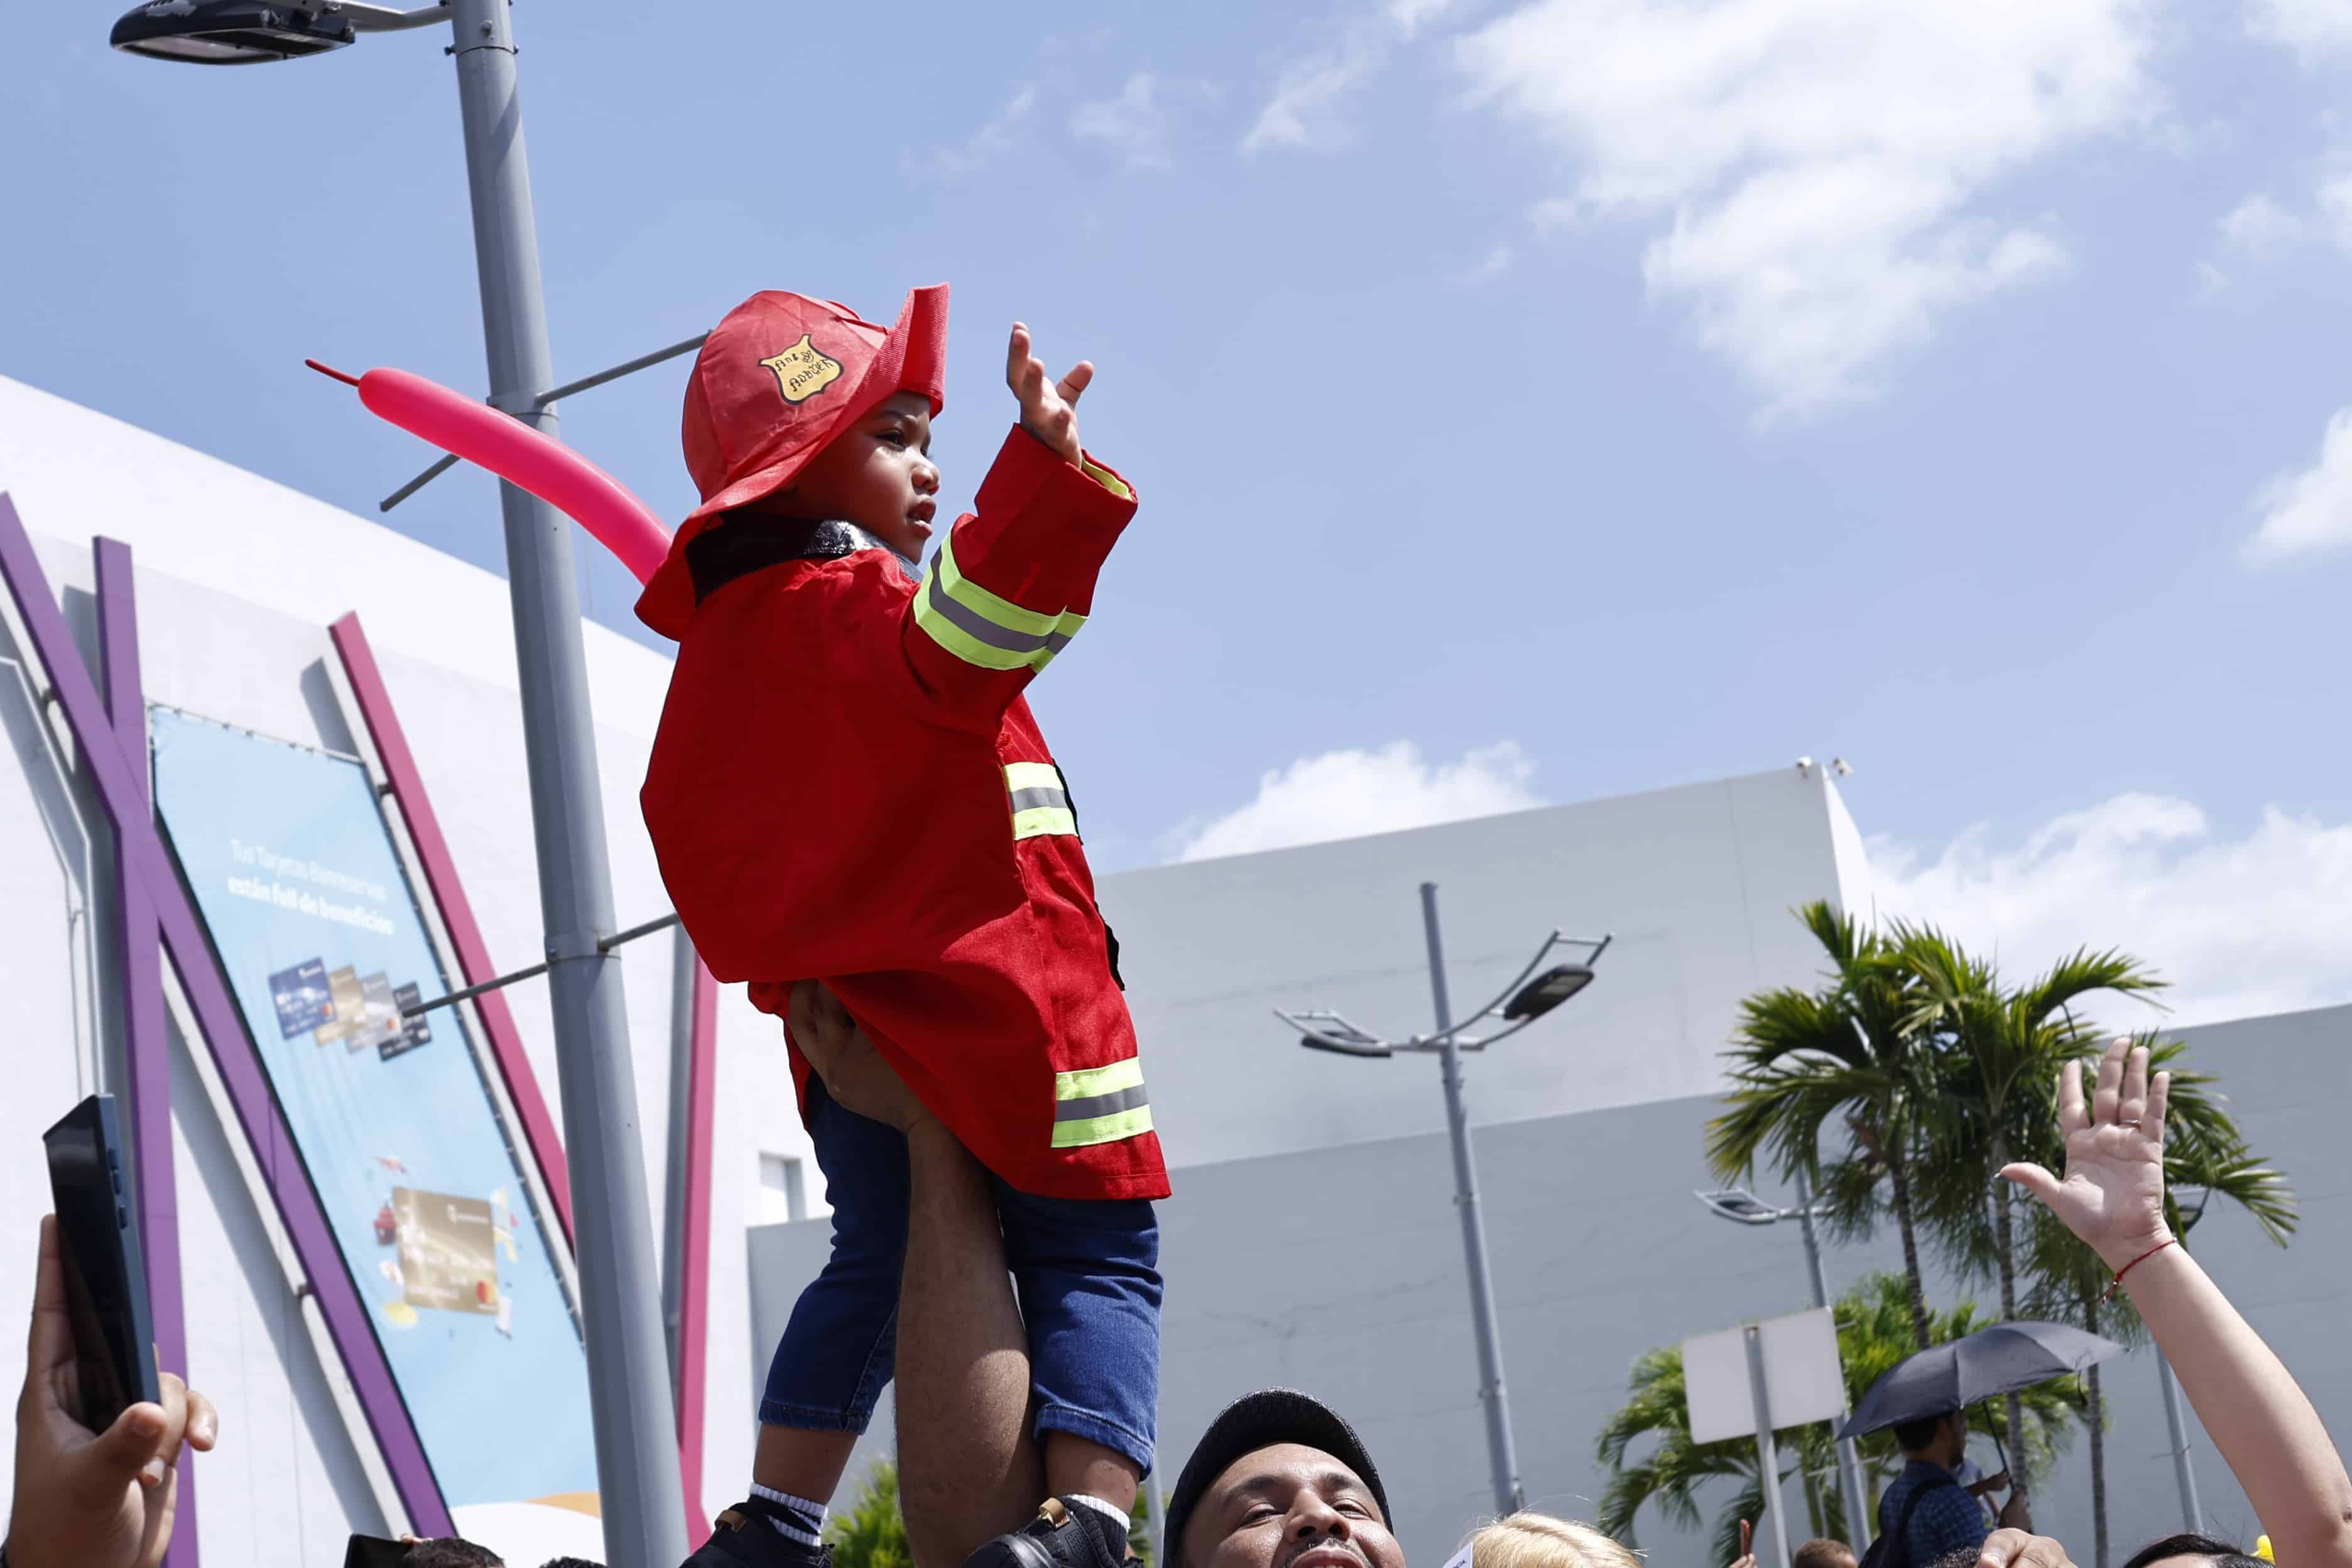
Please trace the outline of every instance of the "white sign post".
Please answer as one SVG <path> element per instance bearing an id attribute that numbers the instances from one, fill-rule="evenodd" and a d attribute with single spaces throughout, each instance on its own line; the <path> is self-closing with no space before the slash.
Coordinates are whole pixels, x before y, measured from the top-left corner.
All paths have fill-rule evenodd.
<path id="1" fill-rule="evenodd" d="M 1691 1440 L 1704 1444 L 1752 1434 L 1759 1443 L 1759 1474 L 1780 1568 L 1790 1568 L 1790 1560 L 1773 1433 L 1777 1429 L 1839 1417 L 1843 1408 L 1843 1384 L 1833 1319 L 1828 1309 L 1818 1309 L 1687 1340 L 1682 1347 Z"/>

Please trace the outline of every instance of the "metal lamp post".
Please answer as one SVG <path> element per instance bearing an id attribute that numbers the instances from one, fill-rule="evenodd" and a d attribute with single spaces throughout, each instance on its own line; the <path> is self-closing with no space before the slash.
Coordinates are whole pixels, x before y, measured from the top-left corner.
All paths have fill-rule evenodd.
<path id="1" fill-rule="evenodd" d="M 570 527 L 555 509 L 505 482 L 500 489 L 563 1119 L 568 1136 L 579 1276 L 607 1561 L 632 1568 L 657 1568 L 686 1554 L 686 1531 L 660 1297 L 619 960 L 607 949 L 614 921 Z M 306 57 L 352 43 L 358 34 L 448 24 L 452 29 L 493 405 L 553 437 L 558 418 L 546 395 L 552 378 L 507 0 L 460 0 L 404 11 L 342 0 L 155 0 L 123 16 L 110 38 L 116 47 L 154 58 L 205 64 L 242 64 Z"/>
<path id="2" fill-rule="evenodd" d="M 2204 1528 L 2182 1398 L 2177 1375 L 2160 1346 L 2155 1349 L 2162 1398 L 2184 1528 L 2188 1532 L 2202 1534 Z M 2188 1187 L 2175 1191 L 2174 1201 L 2181 1220 L 2183 1241 L 2203 1214 L 2210 1194 L 2209 1189 Z"/>
<path id="3" fill-rule="evenodd" d="M 1800 1221 L 1813 1300 L 1817 1309 L 1828 1309 L 1830 1302 L 1813 1222 L 1819 1206 L 1812 1198 L 1807 1179 L 1801 1171 L 1796 1177 L 1799 1203 L 1794 1207 L 1780 1208 L 1766 1204 L 1744 1189 L 1727 1189 L 1694 1194 L 1706 1207 L 1719 1217 L 1745 1226 L 1768 1226 L 1792 1218 Z M 1874 1532 L 1868 1510 L 1855 1440 L 1841 1436 L 1836 1441 L 1842 1498 L 1851 1542 L 1858 1557 L 1869 1544 Z M 1840 1410 L 1841 1426 L 1851 1409 L 1842 1397 Z"/>
<path id="4" fill-rule="evenodd" d="M 1587 942 L 1552 931 L 1525 968 L 1494 1000 L 1457 1026 L 1453 1019 L 1446 981 L 1434 882 L 1420 885 L 1436 1030 L 1394 1041 L 1375 1036 L 1332 1011 L 1275 1012 L 1299 1033 L 1302 1047 L 1349 1056 L 1388 1058 L 1401 1051 L 1434 1054 L 1440 1057 L 1479 1366 L 1496 1508 L 1507 1514 L 1525 1506 L 1509 1415 L 1468 1118 L 1462 1087 L 1461 1053 L 1480 1050 L 1523 1029 L 1585 988 L 1593 979 L 1592 966 L 1613 938 Z M 1586 961 L 1536 972 L 1556 946 L 1590 947 Z M 1485 1038 L 1462 1034 L 1464 1029 L 1491 1016 L 1507 1026 Z"/>

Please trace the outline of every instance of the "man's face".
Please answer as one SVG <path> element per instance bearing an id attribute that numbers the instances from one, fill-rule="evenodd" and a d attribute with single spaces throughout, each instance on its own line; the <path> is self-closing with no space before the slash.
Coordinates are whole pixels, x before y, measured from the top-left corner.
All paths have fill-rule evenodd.
<path id="1" fill-rule="evenodd" d="M 1185 1526 L 1184 1568 L 1404 1568 L 1403 1555 L 1369 1488 L 1350 1468 L 1322 1450 L 1286 1443 L 1255 1451 L 1234 1462 L 1207 1489 Z"/>
<path id="2" fill-rule="evenodd" d="M 812 521 L 837 520 L 856 524 L 909 562 L 920 560 L 924 544 L 931 536 L 940 475 L 927 455 L 930 437 L 929 400 L 920 395 L 902 392 L 893 395 L 855 422 L 814 457 L 792 482 L 761 509 Z"/>

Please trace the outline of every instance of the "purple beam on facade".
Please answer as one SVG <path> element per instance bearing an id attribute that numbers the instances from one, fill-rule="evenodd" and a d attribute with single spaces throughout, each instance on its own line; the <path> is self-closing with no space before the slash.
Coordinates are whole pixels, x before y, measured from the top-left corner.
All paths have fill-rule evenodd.
<path id="1" fill-rule="evenodd" d="M 118 857 L 151 900 L 163 943 L 231 1100 L 415 1532 L 424 1537 L 453 1534 L 451 1519 L 385 1359 L 270 1090 L 254 1047 L 138 782 L 146 761 L 127 756 L 71 637 L 9 496 L 0 492 L 0 569 L 80 752 L 85 771 L 116 830 Z"/>
<path id="2" fill-rule="evenodd" d="M 123 1005 L 125 1072 L 134 1194 L 152 1307 L 155 1350 L 161 1369 L 188 1377 L 160 933 L 152 900 L 120 853 L 113 868 L 117 933 L 116 971 Z M 152 816 L 146 720 L 137 637 L 135 595 L 131 551 L 120 542 L 100 537 L 94 542 L 99 634 L 107 713 L 117 746 L 132 761 L 138 809 Z M 184 1467 L 180 1479 L 175 1529 L 164 1560 L 168 1568 L 197 1568 L 199 1561 L 194 1467 Z"/>

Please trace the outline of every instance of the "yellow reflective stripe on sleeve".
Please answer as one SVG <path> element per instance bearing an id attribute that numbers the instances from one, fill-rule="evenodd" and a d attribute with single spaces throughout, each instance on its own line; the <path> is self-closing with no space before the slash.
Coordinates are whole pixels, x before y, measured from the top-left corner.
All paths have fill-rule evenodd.
<path id="1" fill-rule="evenodd" d="M 1056 1122 L 1051 1146 L 1057 1148 L 1083 1147 L 1127 1139 L 1152 1131 L 1150 1109 L 1147 1105 L 1129 1110 L 1080 1121 Z"/>
<path id="2" fill-rule="evenodd" d="M 1057 1148 L 1082 1147 L 1126 1139 L 1153 1130 L 1139 1058 L 1131 1058 L 1107 1067 L 1055 1074 L 1056 1110 L 1052 1146 Z"/>
<path id="3" fill-rule="evenodd" d="M 1014 840 L 1018 841 L 1036 837 L 1054 835 L 1074 836 L 1076 832 L 1075 817 L 1067 807 L 1041 807 L 1016 812 L 1013 816 Z"/>
<path id="4" fill-rule="evenodd" d="M 1042 670 L 1084 624 L 1086 616 L 1066 609 L 1053 614 L 1030 610 L 1001 597 L 963 576 L 954 559 L 951 533 L 928 569 L 917 593 L 914 608 L 917 624 L 947 651 L 982 668 L 1003 670 L 1028 668 Z"/>
<path id="5" fill-rule="evenodd" d="M 1077 1100 L 1142 1086 L 1143 1079 L 1139 1058 L 1130 1058 L 1106 1067 L 1055 1074 L 1055 1097 L 1058 1103 Z"/>
<path id="6" fill-rule="evenodd" d="M 1025 789 L 1038 788 L 1060 791 L 1063 787 L 1063 780 L 1057 767 L 1051 763 L 1013 763 L 1006 764 L 1004 769 L 1008 789 L 1016 793 Z"/>
<path id="7" fill-rule="evenodd" d="M 998 595 L 963 575 L 953 556 L 951 534 L 943 543 L 937 561 L 948 595 L 1006 630 L 1042 637 L 1055 630 L 1062 615 L 1030 610 Z"/>
<path id="8" fill-rule="evenodd" d="M 1014 841 L 1047 835 L 1076 835 L 1076 817 L 1058 770 L 1051 763 L 1018 763 L 1004 766 Z"/>
<path id="9" fill-rule="evenodd" d="M 1082 471 L 1109 492 L 1122 500 L 1133 500 L 1133 492 L 1130 487 L 1114 474 L 1089 460 L 1084 460 L 1081 464 Z"/>

